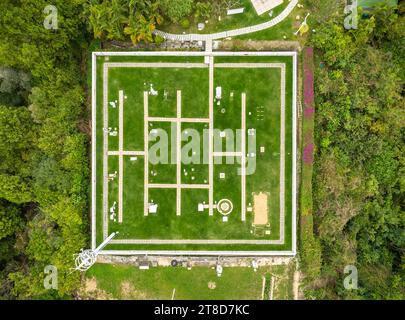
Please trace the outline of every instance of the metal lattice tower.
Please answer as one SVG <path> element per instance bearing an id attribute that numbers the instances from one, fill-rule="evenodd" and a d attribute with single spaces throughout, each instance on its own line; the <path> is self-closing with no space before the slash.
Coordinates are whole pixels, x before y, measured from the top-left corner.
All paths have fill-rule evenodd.
<path id="1" fill-rule="evenodd" d="M 75 255 L 75 266 L 74 270 L 81 271 L 83 272 L 88 270 L 96 261 L 97 257 L 99 253 L 108 243 L 118 232 L 114 233 L 113 233 L 107 238 L 94 250 L 88 249 L 84 250 L 82 249 L 80 253 Z"/>

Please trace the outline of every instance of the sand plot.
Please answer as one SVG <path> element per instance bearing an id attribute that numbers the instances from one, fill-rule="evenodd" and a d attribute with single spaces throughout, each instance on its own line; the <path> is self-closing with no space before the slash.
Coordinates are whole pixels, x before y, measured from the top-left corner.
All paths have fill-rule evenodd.
<path id="1" fill-rule="evenodd" d="M 260 226 L 267 225 L 269 220 L 268 217 L 268 194 L 263 192 L 261 192 L 257 194 L 253 194 L 253 202 L 254 202 L 253 206 L 254 220 L 253 225 L 258 226 Z"/>

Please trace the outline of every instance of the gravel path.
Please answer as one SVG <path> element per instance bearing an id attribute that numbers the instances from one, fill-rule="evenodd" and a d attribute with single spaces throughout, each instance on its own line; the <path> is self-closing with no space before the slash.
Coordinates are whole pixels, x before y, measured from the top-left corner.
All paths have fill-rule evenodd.
<path id="1" fill-rule="evenodd" d="M 165 39 L 177 41 L 207 41 L 220 39 L 229 37 L 233 37 L 260 31 L 267 29 L 276 25 L 285 19 L 292 11 L 298 3 L 298 0 L 291 0 L 287 6 L 278 16 L 274 18 L 269 21 L 256 25 L 248 27 L 241 28 L 228 31 L 210 34 L 173 34 L 165 32 L 159 30 L 155 30 L 154 34 L 162 37 Z"/>

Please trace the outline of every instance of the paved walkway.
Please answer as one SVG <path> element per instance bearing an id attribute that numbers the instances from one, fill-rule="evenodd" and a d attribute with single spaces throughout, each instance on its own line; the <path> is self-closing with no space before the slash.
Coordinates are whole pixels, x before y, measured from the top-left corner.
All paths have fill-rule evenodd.
<path id="1" fill-rule="evenodd" d="M 218 33 L 208 34 L 173 34 L 164 32 L 159 30 L 155 30 L 154 34 L 162 37 L 165 39 L 177 41 L 207 41 L 220 39 L 229 37 L 233 37 L 260 31 L 267 29 L 276 25 L 285 19 L 292 11 L 298 3 L 298 0 L 291 0 L 287 6 L 278 16 L 271 20 L 260 24 L 248 27 L 226 31 Z"/>
<path id="2" fill-rule="evenodd" d="M 116 239 L 110 241 L 110 244 L 229 244 L 227 245 L 234 244 L 251 244 L 262 245 L 281 244 L 285 244 L 279 240 L 224 240 L 218 239 L 220 240 L 190 239 L 175 239 L 177 240 L 169 239 Z"/>
<path id="3" fill-rule="evenodd" d="M 179 216 L 181 215 L 181 186 L 180 188 L 181 180 L 181 149 L 182 145 L 181 132 L 181 121 L 177 120 L 176 125 L 176 164 L 177 168 L 176 177 L 177 184 L 176 193 L 176 215 Z M 182 97 L 181 92 L 179 89 L 177 92 L 177 119 L 181 118 L 182 114 Z"/>
<path id="4" fill-rule="evenodd" d="M 280 239 L 263 242 L 259 241 L 253 243 L 278 244 L 283 244 L 285 236 L 284 224 L 285 220 L 285 209 L 284 205 L 285 197 L 284 191 L 285 167 L 285 128 L 286 90 L 286 65 L 281 63 L 242 63 L 234 64 L 230 63 L 214 64 L 214 56 L 209 56 L 209 66 L 203 65 L 209 68 L 209 118 L 181 119 L 181 91 L 177 91 L 177 118 L 157 118 L 149 117 L 149 95 L 147 91 L 144 92 L 144 140 L 145 149 L 141 151 L 125 151 L 123 145 L 124 109 L 124 92 L 119 90 L 119 151 L 108 151 L 108 132 L 104 131 L 104 166 L 103 170 L 104 180 L 103 186 L 104 236 L 108 234 L 108 156 L 116 155 L 120 158 L 119 195 L 119 223 L 123 220 L 122 196 L 123 192 L 123 156 L 145 156 L 144 175 L 144 215 L 148 217 L 149 188 L 173 188 L 177 190 L 177 215 L 181 215 L 181 189 L 209 189 L 209 215 L 213 215 L 214 206 L 213 201 L 213 157 L 228 153 L 214 153 L 213 149 L 214 67 L 225 68 L 281 68 L 281 81 L 280 92 L 281 96 L 280 137 Z M 209 147 L 209 183 L 204 185 L 195 185 L 181 184 L 180 158 L 179 141 L 177 137 L 177 184 L 150 184 L 148 177 L 148 144 L 148 131 L 149 121 L 162 121 L 173 122 L 177 124 L 177 136 L 180 137 L 179 124 L 183 121 L 208 123 L 210 132 Z M 245 146 L 246 141 L 242 141 L 242 151 L 231 154 L 242 157 L 242 221 L 246 220 L 246 202 L 245 157 L 246 153 Z M 107 62 L 104 66 L 104 95 L 103 99 L 104 117 L 103 121 L 104 127 L 108 127 L 108 68 L 112 66 Z M 246 95 L 242 93 L 242 130 L 246 131 Z M 193 243 L 197 244 L 204 243 L 212 243 L 208 240 L 185 240 L 185 242 L 172 242 L 176 243 Z M 246 242 L 227 242 L 223 240 L 212 240 L 218 244 L 240 244 Z M 136 243 L 144 240 L 132 240 L 122 239 L 123 243 Z M 146 240 L 147 242 L 139 242 L 153 244 L 168 240 Z M 166 67 L 173 66 L 179 67 L 179 64 L 165 64 L 158 64 Z M 124 63 L 116 65 L 130 67 L 134 64 Z M 187 64 L 181 64 L 180 68 L 185 68 Z"/>
<path id="5" fill-rule="evenodd" d="M 108 236 L 108 216 L 109 218 L 108 209 L 108 195 L 109 191 L 108 186 L 108 142 L 109 134 L 107 130 L 109 122 L 108 117 L 108 67 L 104 65 L 103 70 L 103 239 L 106 239 Z"/>
<path id="6" fill-rule="evenodd" d="M 246 162 L 246 93 L 242 93 L 241 100 L 242 102 L 241 127 L 242 136 L 241 141 L 241 151 L 242 155 L 241 160 L 241 219 L 244 223 L 246 220 L 246 167 L 247 163 Z"/>
<path id="7" fill-rule="evenodd" d="M 209 144 L 208 142 L 209 150 L 209 192 L 209 217 L 214 215 L 213 207 L 214 199 L 214 192 L 213 188 L 214 180 L 214 166 L 213 168 L 214 162 L 213 156 L 214 146 L 213 136 L 214 124 L 214 57 L 210 55 L 209 60 L 209 121 Z"/>
<path id="8" fill-rule="evenodd" d="M 175 122 L 190 123 L 209 123 L 209 119 L 207 118 L 174 118 L 156 117 L 149 117 L 148 120 L 150 122 L 172 122 L 177 123 Z"/>
<path id="9" fill-rule="evenodd" d="M 286 110 L 286 67 L 284 64 L 281 69 L 281 83 L 280 90 L 281 100 L 280 139 L 280 201 L 280 238 L 284 244 L 285 234 L 285 155 L 286 151 L 285 144 L 285 136 Z"/>
<path id="10" fill-rule="evenodd" d="M 149 93 L 146 91 L 144 91 L 144 216 L 148 216 L 149 212 L 149 194 L 148 190 L 149 180 L 149 165 L 148 167 L 149 157 L 148 153 L 149 147 L 149 124 L 148 120 L 149 114 L 148 110 L 149 108 L 148 103 L 149 105 Z"/>
<path id="11" fill-rule="evenodd" d="M 104 63 L 105 66 L 109 68 L 208 68 L 208 66 L 204 63 L 180 63 L 160 62 L 150 63 L 144 62 L 140 63 L 130 62 L 111 62 L 109 63 Z"/>
<path id="12" fill-rule="evenodd" d="M 195 189 L 209 189 L 209 185 L 207 184 L 149 184 L 146 186 L 150 189 Z"/>
<path id="13" fill-rule="evenodd" d="M 119 157 L 118 155 L 119 163 L 119 172 L 118 195 L 118 222 L 121 223 L 123 222 L 123 180 L 124 172 L 123 174 L 124 166 L 124 160 L 123 156 L 124 146 L 124 93 L 122 89 L 119 92 Z"/>

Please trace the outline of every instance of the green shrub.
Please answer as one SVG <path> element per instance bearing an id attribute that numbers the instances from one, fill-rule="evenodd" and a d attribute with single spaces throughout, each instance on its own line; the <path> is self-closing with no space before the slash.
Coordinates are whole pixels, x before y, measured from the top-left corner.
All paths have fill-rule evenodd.
<path id="1" fill-rule="evenodd" d="M 168 17 L 171 21 L 175 23 L 180 23 L 181 19 L 191 14 L 193 8 L 193 4 L 194 0 L 162 0 L 161 7 L 162 10 L 164 15 Z"/>
<path id="2" fill-rule="evenodd" d="M 181 26 L 186 29 L 188 29 L 190 27 L 190 23 L 189 19 L 185 18 L 181 21 Z"/>
<path id="3" fill-rule="evenodd" d="M 159 45 L 160 44 L 162 44 L 163 43 L 165 39 L 162 37 L 158 35 L 155 35 L 154 38 L 154 42 Z"/>
<path id="4" fill-rule="evenodd" d="M 195 14 L 194 14 L 196 19 L 201 19 L 206 20 L 210 18 L 213 10 L 212 4 L 209 2 L 197 2 L 195 6 Z"/>

